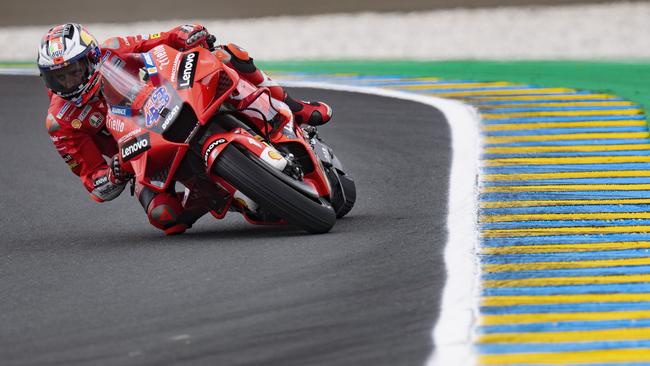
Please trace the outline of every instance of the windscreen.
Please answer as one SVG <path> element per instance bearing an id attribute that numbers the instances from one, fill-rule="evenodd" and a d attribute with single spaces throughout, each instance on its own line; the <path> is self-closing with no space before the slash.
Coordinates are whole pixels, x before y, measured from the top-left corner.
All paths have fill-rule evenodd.
<path id="1" fill-rule="evenodd" d="M 126 57 L 123 59 L 114 55 L 106 60 L 101 66 L 100 71 L 103 81 L 103 85 L 102 92 L 108 104 L 114 106 L 121 106 L 135 108 L 142 107 L 133 104 L 152 91 L 152 87 L 144 82 L 141 77 L 140 67 L 134 60 L 135 56 Z M 127 63 L 125 59 L 131 61 Z"/>
<path id="2" fill-rule="evenodd" d="M 162 85 L 154 86 L 145 81 L 148 75 L 146 71 L 140 68 L 142 64 L 142 54 L 130 54 L 125 57 L 129 62 L 115 56 L 105 61 L 100 70 L 103 78 L 103 93 L 108 104 L 112 107 L 111 112 L 136 117 L 135 122 L 142 127 L 161 133 L 171 126 L 183 106 L 183 101 L 170 83 L 165 80 L 162 81 Z"/>

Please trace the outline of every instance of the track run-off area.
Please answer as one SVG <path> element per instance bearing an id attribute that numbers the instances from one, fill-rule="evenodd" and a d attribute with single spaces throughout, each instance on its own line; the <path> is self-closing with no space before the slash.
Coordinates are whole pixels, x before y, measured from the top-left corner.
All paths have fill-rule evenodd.
<path id="1" fill-rule="evenodd" d="M 411 78 L 346 75 L 300 75 L 314 81 L 377 87 L 429 96 L 459 99 L 477 108 L 481 116 L 480 126 L 482 145 L 479 176 L 478 225 L 480 244 L 477 254 L 481 262 L 480 307 L 477 327 L 471 330 L 479 354 L 477 363 L 487 365 L 592 364 L 650 365 L 650 198 L 650 137 L 645 115 L 636 104 L 613 95 L 565 88 L 553 88 L 505 82 L 480 82 L 438 79 L 434 77 Z M 450 240 L 449 246 L 461 244 Z M 440 322 L 444 321 L 444 306 Z"/>

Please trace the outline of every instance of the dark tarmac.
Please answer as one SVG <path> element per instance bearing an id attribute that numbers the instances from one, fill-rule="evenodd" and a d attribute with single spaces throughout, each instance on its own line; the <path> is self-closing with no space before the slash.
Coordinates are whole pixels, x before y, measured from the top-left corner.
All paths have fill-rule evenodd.
<path id="1" fill-rule="evenodd" d="M 114 201 L 98 204 L 90 200 L 84 188 L 57 154 L 43 126 L 48 101 L 41 81 L 35 77 L 1 76 L 0 81 L 0 162 L 0 190 L 2 238 L 0 248 L 0 357 L 2 365 L 158 365 L 163 364 L 230 365 L 422 365 L 432 351 L 431 329 L 436 321 L 445 272 L 442 254 L 446 238 L 445 218 L 450 160 L 450 131 L 441 113 L 430 107 L 405 101 L 351 93 L 302 89 L 292 91 L 296 97 L 327 100 L 334 108 L 335 120 L 320 131 L 355 177 L 358 189 L 357 204 L 348 217 L 339 221 L 330 234 L 311 236 L 292 228 L 251 226 L 236 214 L 221 222 L 205 216 L 187 234 L 168 238 L 147 223 L 143 209 L 127 192 Z"/>

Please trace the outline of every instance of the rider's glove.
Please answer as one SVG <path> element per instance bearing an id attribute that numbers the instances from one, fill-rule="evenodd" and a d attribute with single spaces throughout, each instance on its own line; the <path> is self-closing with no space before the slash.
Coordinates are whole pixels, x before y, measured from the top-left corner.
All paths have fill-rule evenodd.
<path id="1" fill-rule="evenodd" d="M 185 50 L 199 46 L 206 48 L 210 48 L 209 41 L 210 35 L 204 26 L 196 24 L 188 24 L 176 27 L 170 30 L 170 40 L 173 47 L 179 50 Z"/>
<path id="2" fill-rule="evenodd" d="M 117 154 L 111 158 L 110 167 L 110 173 L 109 178 L 112 183 L 119 184 L 124 184 L 130 180 L 134 175 L 124 170 L 121 165 Z"/>

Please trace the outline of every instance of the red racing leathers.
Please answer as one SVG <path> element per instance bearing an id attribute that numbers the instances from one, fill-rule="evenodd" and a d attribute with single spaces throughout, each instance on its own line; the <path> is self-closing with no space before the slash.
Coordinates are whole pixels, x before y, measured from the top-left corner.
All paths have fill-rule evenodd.
<path id="1" fill-rule="evenodd" d="M 114 179 L 104 157 L 111 157 L 118 152 L 116 142 L 106 128 L 105 123 L 107 109 L 103 100 L 96 98 L 80 108 L 56 95 L 51 95 L 50 105 L 46 121 L 46 127 L 57 150 L 74 174 L 78 175 L 94 200 L 101 202 L 115 198 L 124 190 L 124 184 Z"/>
<path id="2" fill-rule="evenodd" d="M 105 157 L 110 158 L 118 152 L 116 142 L 105 126 L 107 107 L 105 102 L 101 96 L 92 99 L 85 105 L 78 107 L 56 95 L 50 93 L 50 105 L 46 121 L 46 127 L 57 150 L 74 174 L 78 175 L 93 200 L 100 202 L 111 200 L 117 197 L 124 189 L 126 182 L 121 182 L 114 177 Z M 215 53 L 222 61 L 236 70 L 241 76 L 255 85 L 268 87 L 275 98 L 285 101 L 295 113 L 297 122 L 303 122 L 317 125 L 328 121 L 331 115 L 331 109 L 323 103 L 306 103 L 290 99 L 282 88 L 254 65 L 247 52 L 232 43 L 218 47 Z M 181 202 L 179 195 L 174 193 L 156 194 L 144 187 L 136 186 L 136 193 L 148 216 L 150 223 L 169 234 L 182 232 L 204 213 L 215 207 L 196 208 L 196 204 L 192 204 L 191 194 L 187 193 Z M 203 27 L 194 25 L 177 27 L 168 32 L 162 32 L 144 36 L 113 37 L 105 41 L 101 46 L 103 55 L 108 50 L 119 56 L 135 53 L 147 52 L 162 43 L 178 49 L 186 48 L 188 27 Z M 194 185 L 202 184 L 206 182 L 190 182 Z M 201 199 L 193 199 L 197 203 Z"/>
<path id="3" fill-rule="evenodd" d="M 124 182 L 119 182 L 112 176 L 111 171 L 103 156 L 111 157 L 117 153 L 117 145 L 111 134 L 107 131 L 105 124 L 107 109 L 105 101 L 99 96 L 93 99 L 83 106 L 77 107 L 72 103 L 50 92 L 50 104 L 46 121 L 46 127 L 57 150 L 73 172 L 80 177 L 86 189 L 90 192 L 91 198 L 99 202 L 113 199 L 119 195 L 124 188 Z M 107 40 L 102 44 L 102 53 L 109 49 L 118 55 L 139 52 L 145 52 L 160 44 L 167 44 L 173 47 L 179 47 L 178 27 L 169 32 L 163 32 L 145 36 L 114 37 Z"/>

